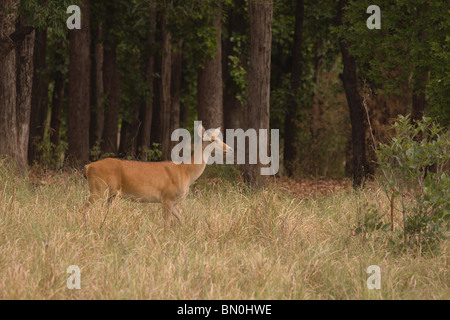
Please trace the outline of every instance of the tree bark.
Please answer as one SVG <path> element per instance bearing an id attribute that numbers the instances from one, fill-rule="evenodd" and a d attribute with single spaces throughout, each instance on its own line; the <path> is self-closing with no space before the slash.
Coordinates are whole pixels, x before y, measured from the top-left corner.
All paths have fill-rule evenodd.
<path id="1" fill-rule="evenodd" d="M 4 53 L 0 60 L 0 138 L 0 155 L 8 155 L 16 162 L 18 157 L 17 139 L 18 135 L 17 128 L 16 99 L 16 54 L 12 49 Z M 15 21 L 16 12 L 7 13 L 9 8 L 16 8 L 18 4 L 18 0 L 7 0 L 0 3 L 0 39 L 6 39 L 6 35 L 12 34 L 15 30 L 14 19 Z"/>
<path id="2" fill-rule="evenodd" d="M 93 55 L 91 70 L 91 109 L 90 114 L 91 118 L 90 125 L 90 148 L 92 148 L 101 141 L 104 125 L 104 97 L 103 74 L 103 45 L 102 40 L 103 36 L 102 23 L 98 23 L 96 30 L 93 34 L 95 41 L 92 42 L 91 48 Z"/>
<path id="3" fill-rule="evenodd" d="M 272 1 L 249 0 L 250 33 L 251 43 L 250 63 L 249 68 L 248 99 L 248 128 L 255 129 L 258 133 L 260 129 L 269 129 L 270 103 L 270 80 L 272 27 L 273 5 Z M 246 165 L 244 177 L 247 183 L 254 186 L 260 186 L 266 181 L 260 173 L 261 165 L 258 158 L 258 164 L 254 165 Z"/>
<path id="4" fill-rule="evenodd" d="M 46 123 L 48 107 L 48 90 L 49 84 L 45 74 L 46 68 L 47 35 L 47 30 L 37 31 L 34 48 L 34 71 L 32 91 L 31 105 L 30 126 L 28 148 L 28 163 L 31 164 L 40 157 L 37 152 L 37 143 L 41 142 L 43 139 Z"/>
<path id="5" fill-rule="evenodd" d="M 364 112 L 360 96 L 358 91 L 357 82 L 356 63 L 354 58 L 348 51 L 349 43 L 342 39 L 339 39 L 344 68 L 343 72 L 340 76 L 343 83 L 349 109 L 352 132 L 353 160 L 353 185 L 356 187 L 361 186 L 368 172 L 368 168 L 366 159 L 365 132 L 365 121 Z M 338 15 L 337 19 L 338 25 L 342 25 L 344 11 L 344 7 L 348 2 L 348 0 L 340 0 L 338 4 Z"/>
<path id="6" fill-rule="evenodd" d="M 155 65 L 155 56 L 153 48 L 154 47 L 156 32 L 156 12 L 154 9 L 151 13 L 151 18 L 149 22 L 151 31 L 149 39 L 149 49 L 147 55 L 148 56 L 146 68 L 146 74 L 145 78 L 149 88 L 150 94 L 148 100 L 143 103 L 141 113 L 142 117 L 142 121 L 139 136 L 139 146 L 142 150 L 151 148 L 151 133 L 153 112 L 154 96 L 154 77 L 153 77 Z M 144 152 L 144 160 L 148 160 L 145 154 Z"/>
<path id="7" fill-rule="evenodd" d="M 182 66 L 182 41 L 179 39 L 177 45 L 172 48 L 172 59 L 171 82 L 171 105 L 170 128 L 171 133 L 176 129 L 180 128 L 180 102 L 181 88 Z M 171 149 L 175 143 L 177 142 L 171 142 Z"/>
<path id="8" fill-rule="evenodd" d="M 137 154 L 138 138 L 140 123 L 141 123 L 140 118 L 140 108 L 141 108 L 140 104 L 136 103 L 133 108 L 130 120 L 122 120 L 121 132 L 120 137 L 119 153 L 122 157 L 127 155 L 135 158 Z"/>
<path id="9" fill-rule="evenodd" d="M 223 109 L 222 74 L 222 61 L 221 34 L 221 8 L 219 4 L 219 8 L 213 24 L 216 29 L 217 43 L 217 49 L 215 55 L 212 59 L 205 62 L 203 68 L 199 68 L 197 80 L 198 110 L 198 119 L 202 121 L 203 126 L 207 129 L 221 127 L 223 124 Z"/>
<path id="10" fill-rule="evenodd" d="M 153 107 L 152 105 L 153 112 L 151 128 L 150 141 L 150 145 L 153 150 L 153 144 L 161 144 L 161 116 L 160 118 L 161 110 L 161 78 L 155 78 L 153 81 Z M 161 75 L 162 73 L 162 66 L 161 68 L 162 61 L 161 50 L 157 50 L 154 54 L 154 73 Z M 161 18 L 162 14 L 158 14 L 157 21 L 155 37 L 155 43 L 162 43 L 162 20 Z"/>
<path id="11" fill-rule="evenodd" d="M 18 162 L 20 168 L 26 169 L 28 156 L 28 149 L 29 131 L 31 107 L 31 103 L 33 80 L 33 59 L 35 36 L 34 31 L 30 35 L 26 36 L 24 40 L 16 47 L 16 90 L 17 132 Z M 22 14 L 18 19 L 17 29 L 19 29 L 25 25 L 25 18 Z"/>
<path id="12" fill-rule="evenodd" d="M 5 0 L 0 5 L 0 39 L 8 38 L 15 43 L 12 49 L 7 52 L 2 50 L 3 55 L 0 59 L 0 145 L 0 155 L 5 154 L 11 157 L 17 166 L 20 173 L 24 173 L 27 168 L 27 160 L 29 129 L 31 106 L 31 93 L 33 77 L 33 61 L 34 33 L 31 27 L 31 33 L 22 33 L 24 26 L 24 17 L 20 16 L 16 26 L 14 22 L 17 12 L 18 0 Z M 21 33 L 20 37 L 8 37 L 4 35 L 17 35 Z M 9 9 L 14 9 L 10 13 Z"/>
<path id="13" fill-rule="evenodd" d="M 82 17 L 80 30 L 74 29 L 69 31 L 70 42 L 69 55 L 70 64 L 69 67 L 69 95 L 68 118 L 68 130 L 67 134 L 68 146 L 68 163 L 76 167 L 80 167 L 89 161 L 89 131 L 90 109 L 90 51 L 89 8 L 90 4 L 89 0 L 83 0 L 81 4 Z"/>
<path id="14" fill-rule="evenodd" d="M 118 129 L 120 106 L 120 74 L 119 74 L 116 62 L 116 57 L 117 39 L 113 32 L 113 29 L 115 25 L 114 12 L 114 8 L 112 4 L 107 4 L 107 17 L 104 32 L 106 32 L 104 46 L 103 69 L 103 77 L 104 91 L 106 95 L 106 100 L 104 122 L 104 127 L 102 137 L 101 148 L 103 152 L 116 154 L 118 149 Z"/>
<path id="15" fill-rule="evenodd" d="M 56 148 L 60 143 L 60 137 L 61 117 L 63 106 L 64 97 L 65 89 L 65 80 L 62 73 L 58 72 L 55 78 L 55 82 L 53 91 L 52 96 L 51 117 L 50 124 L 50 130 L 51 134 L 50 135 L 51 142 Z"/>
<path id="16" fill-rule="evenodd" d="M 297 125 L 298 96 L 300 85 L 300 81 L 302 73 L 302 56 L 303 34 L 304 12 L 304 5 L 303 0 L 298 0 L 297 3 L 295 17 L 294 46 L 292 68 L 292 72 L 290 81 L 291 89 L 291 99 L 285 119 L 284 153 L 284 164 L 288 177 L 293 175 L 297 158 L 297 153 L 296 134 L 298 130 Z"/>
<path id="17" fill-rule="evenodd" d="M 426 85 L 428 81 L 428 70 L 422 68 L 418 70 L 416 75 L 415 75 L 413 92 L 412 97 L 412 106 L 411 119 L 413 122 L 422 120 L 424 113 L 426 105 L 426 98 L 425 93 L 426 89 Z"/>
<path id="18" fill-rule="evenodd" d="M 161 111 L 160 112 L 161 134 L 161 143 L 162 159 L 166 160 L 170 159 L 170 139 L 171 135 L 170 128 L 171 106 L 171 63 L 172 65 L 171 55 L 172 51 L 170 42 L 171 36 L 170 32 L 167 27 L 168 21 L 165 13 L 162 18 L 162 46 L 161 50 L 162 54 L 161 61 L 161 79 L 160 102 Z"/>

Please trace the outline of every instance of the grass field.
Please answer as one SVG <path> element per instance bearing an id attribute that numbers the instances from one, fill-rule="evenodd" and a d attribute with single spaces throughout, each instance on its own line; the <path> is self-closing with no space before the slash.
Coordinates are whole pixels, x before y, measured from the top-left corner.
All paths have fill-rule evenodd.
<path id="1" fill-rule="evenodd" d="M 87 183 L 80 173 L 55 173 L 21 178 L 11 173 L 4 162 L 0 162 L 0 299 L 449 299 L 449 242 L 443 242 L 435 253 L 418 254 L 413 251 L 400 251 L 392 249 L 383 233 L 372 233 L 367 239 L 354 233 L 358 217 L 369 205 L 382 209 L 388 204 L 377 184 L 372 184 L 364 191 L 355 193 L 350 187 L 324 195 L 304 196 L 290 192 L 275 180 L 265 190 L 247 191 L 242 184 L 219 179 L 201 178 L 192 188 L 183 205 L 185 224 L 164 228 L 160 204 L 143 204 L 114 199 L 102 228 L 100 227 L 107 211 L 107 203 L 98 203 L 88 210 L 84 209 L 88 193 Z M 369 265 L 379 265 L 381 272 L 381 290 L 368 290 L 366 283 L 369 276 L 366 271 Z M 81 290 L 69 290 L 65 284 L 68 278 L 67 267 L 77 265 L 81 270 Z"/>

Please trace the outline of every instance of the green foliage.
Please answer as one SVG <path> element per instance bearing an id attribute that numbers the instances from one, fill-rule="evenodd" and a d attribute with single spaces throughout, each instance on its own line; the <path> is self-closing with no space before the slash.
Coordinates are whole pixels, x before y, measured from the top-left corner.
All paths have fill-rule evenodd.
<path id="1" fill-rule="evenodd" d="M 350 43 L 350 53 L 356 57 L 361 77 L 370 79 L 373 87 L 377 88 L 379 93 L 399 93 L 400 84 L 408 83 L 413 90 L 424 84 L 420 78 L 423 73 L 428 73 L 429 82 L 425 83 L 429 102 L 433 111 L 432 115 L 439 118 L 445 126 L 449 123 L 450 105 L 450 89 L 449 80 L 450 52 L 449 48 L 450 20 L 448 2 L 443 0 L 437 1 L 415 0 L 410 1 L 398 0 L 382 0 L 375 3 L 381 8 L 381 29 L 368 29 L 365 22 L 369 16 L 366 12 L 367 7 L 373 3 L 368 0 L 362 1 L 350 1 L 341 27 L 332 29 L 336 35 L 343 37 Z"/>
<path id="2" fill-rule="evenodd" d="M 357 223 L 355 230 L 355 234 L 361 234 L 367 237 L 371 233 L 375 231 L 380 230 L 386 233 L 391 224 L 389 223 L 384 223 L 383 220 L 385 214 L 380 215 L 377 209 L 373 205 L 367 209 L 367 210 L 362 217 L 360 217 Z"/>
<path id="3" fill-rule="evenodd" d="M 48 133 L 42 140 L 36 140 L 32 143 L 36 143 L 36 149 L 38 157 L 35 164 L 39 164 L 42 168 L 51 169 L 61 169 L 64 164 L 64 156 L 68 146 L 67 142 L 62 141 L 57 145 L 53 144 L 50 140 Z"/>
<path id="4" fill-rule="evenodd" d="M 157 161 L 161 159 L 162 153 L 161 148 L 161 144 L 159 143 L 153 143 L 152 146 L 152 148 L 144 148 L 139 150 L 141 156 L 140 156 L 142 160 L 151 161 Z"/>
<path id="5" fill-rule="evenodd" d="M 409 245 L 418 248 L 431 248 L 441 239 L 448 239 L 450 212 L 450 178 L 448 174 L 448 166 L 450 158 L 450 133 L 426 117 L 412 124 L 409 116 L 400 116 L 393 127 L 396 134 L 389 144 L 381 144 L 377 152 L 379 168 L 383 174 L 380 180 L 388 197 L 400 197 L 403 217 L 403 241 L 400 245 Z"/>
<path id="6" fill-rule="evenodd" d="M 80 5 L 80 0 L 47 0 L 44 6 L 40 0 L 21 0 L 19 6 L 19 13 L 25 15 L 27 23 L 36 28 L 41 29 L 51 28 L 55 34 L 64 38 L 67 31 L 66 21 L 69 16 L 66 11 L 70 5 Z"/>
<path id="7" fill-rule="evenodd" d="M 228 56 L 228 66 L 230 71 L 230 75 L 233 80 L 234 88 L 228 88 L 228 90 L 232 90 L 235 94 L 236 98 L 242 103 L 245 103 L 247 100 L 247 91 L 248 87 L 247 74 L 248 60 L 247 58 L 243 65 L 240 56 L 244 56 L 248 57 L 249 55 L 247 51 L 249 42 L 248 36 L 246 35 L 233 34 L 230 38 L 230 40 L 233 46 L 234 55 Z"/>

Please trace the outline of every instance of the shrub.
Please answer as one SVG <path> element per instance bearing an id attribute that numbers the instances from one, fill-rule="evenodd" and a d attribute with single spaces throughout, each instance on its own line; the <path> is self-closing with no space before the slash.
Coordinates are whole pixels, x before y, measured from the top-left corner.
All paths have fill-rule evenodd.
<path id="1" fill-rule="evenodd" d="M 450 136 L 448 131 L 426 117 L 419 121 L 412 122 L 409 116 L 400 116 L 393 126 L 395 133 L 389 144 L 381 144 L 377 152 L 379 169 L 381 170 L 380 182 L 391 204 L 391 214 L 393 215 L 395 199 L 398 199 L 401 205 L 402 219 L 402 229 L 394 232 L 397 236 L 391 240 L 398 245 L 412 247 L 419 249 L 425 248 L 429 249 L 435 247 L 434 244 L 443 239 L 448 240 L 450 212 L 450 180 L 448 172 L 448 167 L 450 156 Z M 394 231 L 392 215 L 391 220 L 391 226 Z"/>

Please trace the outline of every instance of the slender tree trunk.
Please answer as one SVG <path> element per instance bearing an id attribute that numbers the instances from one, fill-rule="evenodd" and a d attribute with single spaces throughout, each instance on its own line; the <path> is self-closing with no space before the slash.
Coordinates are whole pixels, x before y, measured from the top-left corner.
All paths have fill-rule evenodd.
<path id="1" fill-rule="evenodd" d="M 116 59 L 117 38 L 113 33 L 113 29 L 115 24 L 114 15 L 114 7 L 110 3 L 107 7 L 107 17 L 104 32 L 106 32 L 104 46 L 103 69 L 103 79 L 104 91 L 106 95 L 106 101 L 104 121 L 104 127 L 102 137 L 101 148 L 103 152 L 116 154 L 118 149 L 118 130 L 120 106 L 120 75 L 117 68 Z"/>
<path id="2" fill-rule="evenodd" d="M 50 124 L 50 130 L 51 134 L 50 135 L 51 142 L 56 148 L 60 143 L 60 136 L 61 118 L 63 106 L 64 97 L 65 89 L 65 80 L 62 73 L 58 72 L 55 78 L 55 82 L 53 91 L 52 96 L 51 117 Z"/>
<path id="3" fill-rule="evenodd" d="M 223 122 L 223 103 L 222 80 L 222 61 L 221 34 L 221 8 L 220 5 L 213 23 L 216 29 L 217 41 L 217 50 L 214 58 L 206 62 L 203 68 L 199 68 L 197 82 L 198 106 L 198 117 L 202 122 L 203 126 L 207 129 L 221 127 Z"/>
<path id="4" fill-rule="evenodd" d="M 48 107 L 48 90 L 49 84 L 45 74 L 46 68 L 47 30 L 37 31 L 34 48 L 34 71 L 32 91 L 31 104 L 30 127 L 28 147 L 28 163 L 31 164 L 38 159 L 37 148 L 37 143 L 41 142 L 43 139 L 46 123 Z"/>
<path id="5" fill-rule="evenodd" d="M 245 54 L 235 52 L 234 48 L 234 44 L 230 39 L 236 35 L 244 35 L 248 27 L 247 23 L 245 20 L 245 0 L 235 0 L 234 4 L 229 13 L 228 27 L 229 37 L 223 41 L 223 46 L 222 65 L 224 81 L 223 96 L 223 108 L 224 128 L 223 133 L 227 129 L 233 129 L 244 128 L 246 125 L 246 106 L 237 99 L 238 89 L 230 73 L 231 69 L 229 66 L 230 61 L 229 56 L 234 56 L 238 55 L 241 64 L 248 70 L 248 68 Z"/>
<path id="6" fill-rule="evenodd" d="M 151 14 L 151 18 L 149 22 L 151 31 L 149 39 L 149 48 L 147 56 L 148 56 L 146 68 L 146 81 L 150 90 L 150 95 L 147 101 L 142 104 L 142 108 L 141 112 L 142 116 L 142 122 L 140 130 L 139 143 L 139 147 L 142 149 L 151 149 L 151 132 L 153 112 L 154 94 L 154 76 L 153 78 L 155 63 L 155 56 L 153 48 L 154 47 L 156 31 L 156 12 L 154 9 Z M 145 160 L 148 160 L 145 155 Z"/>
<path id="7" fill-rule="evenodd" d="M 248 106 L 248 128 L 255 129 L 258 133 L 260 129 L 269 129 L 270 103 L 270 79 L 272 28 L 273 5 L 272 1 L 253 0 L 249 0 L 250 31 L 251 47 L 249 71 Z M 260 173 L 261 165 L 258 158 L 258 165 L 245 165 L 245 181 L 251 185 L 258 186 L 265 182 Z"/>
<path id="8" fill-rule="evenodd" d="M 140 117 L 140 108 L 141 108 L 140 104 L 136 103 L 133 108 L 130 120 L 122 120 L 121 132 L 120 137 L 119 153 L 123 156 L 127 155 L 135 158 L 137 154 L 138 137 L 140 125 L 141 124 Z"/>
<path id="9" fill-rule="evenodd" d="M 417 121 L 421 120 L 424 114 L 425 109 L 426 105 L 426 99 L 425 95 L 426 85 L 428 81 L 428 70 L 424 69 L 420 69 L 417 73 L 414 80 L 414 85 L 412 99 L 412 104 L 411 121 Z"/>
<path id="10" fill-rule="evenodd" d="M 103 45 L 102 40 L 103 36 L 102 23 L 99 23 L 96 30 L 93 34 L 95 40 L 92 44 L 91 49 L 93 52 L 93 56 L 91 70 L 91 110 L 90 133 L 90 148 L 91 148 L 101 141 L 104 124 L 104 97 L 103 74 Z"/>
<path id="11" fill-rule="evenodd" d="M 153 81 L 153 113 L 152 119 L 150 139 L 151 146 L 153 149 L 153 144 L 161 144 L 161 116 L 160 118 L 161 110 L 161 77 Z M 162 58 L 159 50 L 154 53 L 154 73 L 161 75 L 162 71 Z M 155 43 L 162 43 L 162 23 L 161 14 L 158 14 L 158 16 L 155 39 Z"/>
<path id="12" fill-rule="evenodd" d="M 171 135 L 170 128 L 171 104 L 171 67 L 172 63 L 171 54 L 172 49 L 170 44 L 171 36 L 170 32 L 167 27 L 168 21 L 165 13 L 162 18 L 162 36 L 161 79 L 160 104 L 161 108 L 160 114 L 161 132 L 161 143 L 162 159 L 166 160 L 170 159 L 170 139 Z"/>
<path id="13" fill-rule="evenodd" d="M 68 119 L 68 130 L 67 134 L 68 146 L 68 158 L 69 164 L 78 167 L 83 165 L 89 161 L 89 131 L 90 109 L 90 49 L 89 8 L 90 4 L 89 0 L 82 0 L 81 5 L 82 17 L 80 30 L 74 29 L 69 31 L 70 42 L 69 57 L 70 61 L 69 70 L 69 96 Z"/>
<path id="14" fill-rule="evenodd" d="M 285 122 L 284 151 L 284 164 L 288 177 L 293 175 L 297 158 L 297 153 L 296 134 L 298 130 L 297 125 L 298 95 L 299 94 L 300 82 L 302 71 L 302 56 L 303 34 L 304 12 L 304 5 L 303 0 L 298 0 L 297 3 L 295 17 L 294 46 L 292 69 L 290 84 L 291 84 L 291 97 L 288 112 L 286 113 Z"/>
<path id="15" fill-rule="evenodd" d="M 348 50 L 349 44 L 344 39 L 340 39 L 340 45 L 344 67 L 343 72 L 340 76 L 343 83 L 349 109 L 352 132 L 353 160 L 353 184 L 355 187 L 360 186 L 368 172 L 368 168 L 366 159 L 365 132 L 365 120 L 363 108 L 357 85 L 356 63 L 354 57 L 349 54 Z M 344 12 L 344 7 L 348 2 L 348 0 L 340 0 L 338 6 L 338 25 L 342 24 L 342 19 Z"/>
<path id="16" fill-rule="evenodd" d="M 188 124 L 189 111 L 189 107 L 187 104 L 183 104 L 181 100 L 180 103 L 180 125 L 185 128 Z M 185 76 L 182 75 L 181 80 L 180 95 L 185 93 L 189 88 L 189 84 Z M 185 61 L 184 57 L 183 61 Z M 183 66 L 183 62 L 182 63 Z"/>
<path id="17" fill-rule="evenodd" d="M 182 66 L 182 42 L 183 41 L 179 40 L 176 46 L 173 47 L 172 52 L 172 59 L 171 82 L 171 104 L 170 129 L 171 134 L 176 128 L 177 130 L 180 126 L 180 98 L 181 88 Z M 172 142 L 171 147 L 176 143 L 177 142 Z"/>

